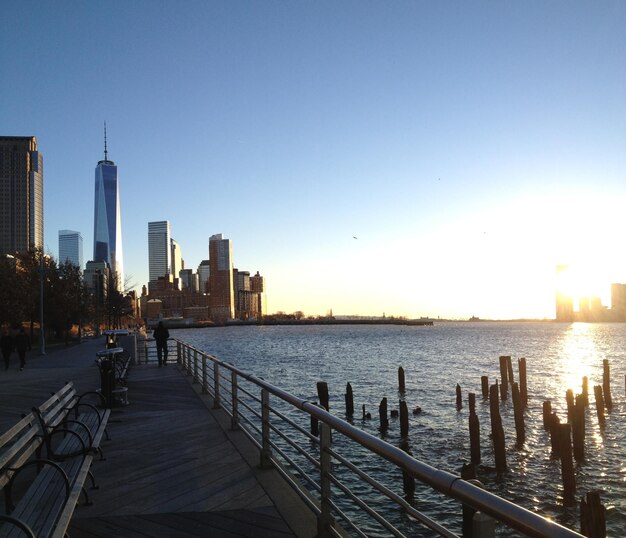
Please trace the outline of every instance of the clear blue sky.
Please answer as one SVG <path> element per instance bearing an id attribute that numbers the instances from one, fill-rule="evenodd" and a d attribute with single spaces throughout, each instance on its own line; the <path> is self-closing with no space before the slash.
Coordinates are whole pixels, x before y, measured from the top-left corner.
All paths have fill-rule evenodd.
<path id="1" fill-rule="evenodd" d="M 604 300 L 610 281 L 626 282 L 624 206 L 626 201 L 626 3 L 618 1 L 395 2 L 81 1 L 37 2 L 25 0 L 3 4 L 0 26 L 0 135 L 36 135 L 44 158 L 46 250 L 58 255 L 58 229 L 75 229 L 83 234 L 86 260 L 92 257 L 94 168 L 103 155 L 103 121 L 109 126 L 109 156 L 119 167 L 125 272 L 139 288 L 148 278 L 147 222 L 169 219 L 188 268 L 208 257 L 208 236 L 220 232 L 233 241 L 235 266 L 266 276 L 268 309 L 317 313 L 463 317 L 553 317 L 554 267 L 558 262 L 588 268 Z"/>

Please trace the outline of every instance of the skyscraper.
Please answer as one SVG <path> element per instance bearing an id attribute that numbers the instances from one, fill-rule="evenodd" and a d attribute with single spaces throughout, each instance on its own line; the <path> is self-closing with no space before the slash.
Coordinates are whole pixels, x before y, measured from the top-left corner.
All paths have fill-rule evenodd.
<path id="1" fill-rule="evenodd" d="M 170 222 L 166 221 L 157 221 L 148 223 L 149 268 L 149 277 L 150 283 L 156 282 L 159 278 L 171 275 L 172 271 Z"/>
<path id="2" fill-rule="evenodd" d="M 209 280 L 209 285 L 210 295 L 209 302 L 211 318 L 216 321 L 223 321 L 233 319 L 235 314 L 234 307 L 233 269 L 232 256 L 232 244 L 230 240 L 223 238 L 222 234 L 217 234 L 210 237 L 209 244 L 210 273 Z"/>
<path id="3" fill-rule="evenodd" d="M 82 270 L 83 268 L 83 240 L 80 232 L 69 230 L 59 230 L 59 263 L 62 264 L 68 261 L 75 265 Z"/>
<path id="4" fill-rule="evenodd" d="M 104 154 L 104 159 L 98 162 L 95 172 L 94 236 L 93 261 L 106 261 L 110 267 L 116 288 L 121 291 L 124 284 L 124 277 L 119 188 L 118 184 L 117 167 L 113 161 L 108 160 L 106 132 L 106 125 L 105 123 Z"/>
<path id="5" fill-rule="evenodd" d="M 171 238 L 171 272 L 174 279 L 179 278 L 179 273 L 184 267 L 184 263 L 182 257 L 182 253 L 181 248 L 177 241 Z"/>
<path id="6" fill-rule="evenodd" d="M 44 225 L 43 218 L 43 156 L 37 151 L 37 142 L 35 137 L 10 137 L 0 137 L 0 253 L 26 252 L 31 248 L 43 248 Z"/>

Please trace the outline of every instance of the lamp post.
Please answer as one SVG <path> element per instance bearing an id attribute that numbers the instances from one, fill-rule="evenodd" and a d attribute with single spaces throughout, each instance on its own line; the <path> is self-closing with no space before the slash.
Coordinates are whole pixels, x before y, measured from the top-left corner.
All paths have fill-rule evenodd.
<path id="1" fill-rule="evenodd" d="M 40 257 L 40 270 L 39 268 L 40 276 L 40 355 L 46 355 L 45 348 L 45 341 L 44 318 L 44 287 L 45 273 L 44 256 L 42 250 Z"/>

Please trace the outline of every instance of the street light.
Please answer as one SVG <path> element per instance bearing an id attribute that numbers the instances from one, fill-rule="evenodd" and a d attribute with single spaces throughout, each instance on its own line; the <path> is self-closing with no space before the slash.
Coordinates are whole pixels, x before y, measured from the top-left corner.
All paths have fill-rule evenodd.
<path id="1" fill-rule="evenodd" d="M 44 318 L 44 284 L 45 274 L 44 255 L 42 250 L 40 257 L 40 270 L 39 268 L 40 276 L 40 355 L 46 355 L 45 348 L 45 341 Z"/>

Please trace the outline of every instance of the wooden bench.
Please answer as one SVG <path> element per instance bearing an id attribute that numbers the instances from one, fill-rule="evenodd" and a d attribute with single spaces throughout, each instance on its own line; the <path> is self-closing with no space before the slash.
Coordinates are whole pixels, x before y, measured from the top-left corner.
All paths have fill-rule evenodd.
<path id="1" fill-rule="evenodd" d="M 100 443 L 105 435 L 110 410 L 99 410 L 91 404 L 84 401 L 86 395 L 78 396 L 72 383 L 67 383 L 63 388 L 21 420 L 12 428 L 0 437 L 0 485 L 4 490 L 6 515 L 0 516 L 0 537 L 25 535 L 63 537 L 82 492 L 85 496 L 85 503 L 89 501 L 84 485 L 89 476 L 93 487 L 96 485 L 90 470 L 94 455 L 98 454 L 103 459 Z M 21 489 L 19 502 L 13 505 L 14 488 Z M 27 476 L 36 472 L 35 476 L 29 481 Z"/>

